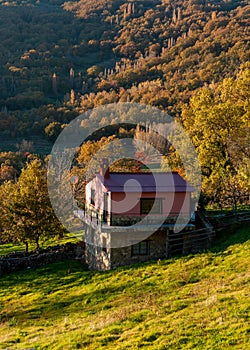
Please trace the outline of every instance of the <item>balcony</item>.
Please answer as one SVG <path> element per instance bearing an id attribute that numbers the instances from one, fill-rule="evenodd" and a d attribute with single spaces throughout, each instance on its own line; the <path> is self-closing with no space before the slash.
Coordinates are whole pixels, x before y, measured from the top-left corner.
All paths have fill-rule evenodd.
<path id="1" fill-rule="evenodd" d="M 140 215 L 135 213 L 131 213 L 131 215 L 112 214 L 112 218 L 111 222 L 112 222 L 111 226 L 131 226 L 137 224 L 142 223 L 142 225 L 156 225 L 160 223 L 163 224 L 175 224 L 177 220 L 178 217 L 179 219 L 179 223 L 184 223 L 188 222 L 190 217 L 189 214 L 181 214 L 179 217 L 178 213 L 174 213 L 168 214 L 170 213 L 162 214 Z"/>
<path id="2" fill-rule="evenodd" d="M 91 208 L 85 211 L 75 211 L 74 214 L 81 219 L 87 224 L 100 229 L 109 231 L 111 230 L 118 231 L 121 226 L 123 230 L 127 230 L 131 229 L 131 226 L 136 225 L 133 229 L 145 229 L 147 226 L 152 228 L 154 226 L 158 227 L 159 226 L 172 228 L 176 223 L 178 218 L 178 225 L 185 227 L 190 220 L 190 213 L 171 213 L 161 214 L 141 215 L 137 213 L 131 213 L 131 215 L 115 214 L 108 215 L 108 220 L 106 221 L 103 220 L 103 215 L 99 211 L 94 208 Z M 187 226 L 192 229 L 195 227 L 193 223 L 189 223 Z"/>

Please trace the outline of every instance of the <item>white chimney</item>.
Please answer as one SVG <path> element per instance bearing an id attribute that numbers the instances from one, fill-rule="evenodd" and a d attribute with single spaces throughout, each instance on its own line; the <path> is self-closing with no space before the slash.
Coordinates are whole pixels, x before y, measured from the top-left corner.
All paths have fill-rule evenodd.
<path id="1" fill-rule="evenodd" d="M 101 176 L 106 179 L 109 178 L 110 174 L 109 173 L 109 163 L 107 158 L 103 158 L 101 162 L 100 173 Z"/>

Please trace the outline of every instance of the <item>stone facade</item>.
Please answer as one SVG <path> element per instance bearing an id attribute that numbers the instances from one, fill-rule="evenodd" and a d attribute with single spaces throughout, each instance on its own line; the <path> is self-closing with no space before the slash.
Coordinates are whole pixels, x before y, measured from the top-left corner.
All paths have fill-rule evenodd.
<path id="1" fill-rule="evenodd" d="M 129 244 L 126 246 L 115 248 L 109 246 L 105 247 L 101 244 L 100 237 L 105 237 L 106 242 L 111 242 L 113 233 L 103 233 L 93 230 L 92 234 L 98 241 L 87 242 L 85 252 L 85 261 L 90 270 L 107 270 L 121 266 L 125 266 L 150 260 L 155 260 L 165 258 L 167 257 L 167 238 L 169 230 L 166 228 L 161 228 L 151 235 L 140 241 L 138 241 L 133 245 Z M 90 226 L 86 232 L 90 232 Z M 139 251 L 140 247 L 144 251 Z M 145 238 L 145 232 L 143 237 Z"/>
<path id="2" fill-rule="evenodd" d="M 167 254 L 166 238 L 169 231 L 162 229 L 157 231 L 147 239 L 143 241 L 148 251 L 144 254 L 133 254 L 133 247 L 129 246 L 120 248 L 113 248 L 111 251 L 111 268 L 115 268 L 120 266 L 124 266 L 151 260 L 155 260 L 159 259 L 166 258 Z"/>
<path id="3" fill-rule="evenodd" d="M 95 270 L 102 271 L 109 270 L 112 268 L 111 263 L 111 249 L 107 249 L 107 251 L 104 251 L 102 247 L 92 245 L 87 243 L 86 245 L 85 258 L 85 262 L 89 269 L 91 270 Z"/>

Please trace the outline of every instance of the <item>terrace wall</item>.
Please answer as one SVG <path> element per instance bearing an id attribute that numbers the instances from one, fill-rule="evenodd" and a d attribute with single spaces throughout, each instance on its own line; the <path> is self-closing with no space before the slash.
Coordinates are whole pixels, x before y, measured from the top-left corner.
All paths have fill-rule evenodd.
<path id="1" fill-rule="evenodd" d="M 80 242 L 75 244 L 71 243 L 68 243 L 64 245 L 60 245 L 52 247 L 48 247 L 47 249 L 38 249 L 40 250 L 28 253 L 24 252 L 16 253 L 11 253 L 4 257 L 0 258 L 0 275 L 2 275 L 20 270 L 39 267 L 52 263 L 62 261 L 68 259 L 78 259 L 84 261 L 85 245 L 83 242 Z"/>

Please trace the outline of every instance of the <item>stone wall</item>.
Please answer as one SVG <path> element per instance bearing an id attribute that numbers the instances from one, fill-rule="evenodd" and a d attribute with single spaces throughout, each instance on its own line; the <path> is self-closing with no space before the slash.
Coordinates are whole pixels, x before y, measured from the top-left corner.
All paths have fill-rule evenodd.
<path id="1" fill-rule="evenodd" d="M 32 268 L 46 265 L 47 264 L 62 261 L 68 259 L 78 259 L 84 261 L 85 246 L 83 242 L 75 243 L 66 243 L 65 245 L 61 245 L 50 247 L 46 249 L 41 249 L 28 253 L 24 252 L 16 253 L 11 253 L 5 256 L 0 258 L 0 275 L 2 275 L 24 269 Z"/>

